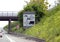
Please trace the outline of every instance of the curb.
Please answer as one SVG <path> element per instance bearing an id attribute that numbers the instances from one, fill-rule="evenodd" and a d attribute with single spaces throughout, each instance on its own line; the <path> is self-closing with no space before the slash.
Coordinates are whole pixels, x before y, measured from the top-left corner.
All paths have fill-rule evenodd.
<path id="1" fill-rule="evenodd" d="M 24 38 L 29 40 L 33 40 L 37 42 L 47 42 L 45 40 L 34 37 L 23 34 L 14 32 L 15 33 L 11 33 L 9 34 L 15 36 L 20 37 L 24 37 Z"/>

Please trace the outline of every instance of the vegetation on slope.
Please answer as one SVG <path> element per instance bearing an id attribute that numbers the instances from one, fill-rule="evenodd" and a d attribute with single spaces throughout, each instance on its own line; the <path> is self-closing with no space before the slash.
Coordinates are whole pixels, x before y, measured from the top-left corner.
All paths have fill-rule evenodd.
<path id="1" fill-rule="evenodd" d="M 23 10 L 18 13 L 19 21 L 21 28 L 23 25 L 23 13 L 27 11 L 34 12 L 35 12 L 35 23 L 38 23 L 43 16 L 47 13 L 47 3 L 46 5 L 44 1 L 46 0 L 31 0 L 31 2 L 27 4 L 28 5 L 24 7 L 24 10 Z"/>
<path id="2" fill-rule="evenodd" d="M 11 22 L 11 32 L 17 31 L 16 30 L 16 26 L 18 25 L 18 21 L 14 21 L 16 22 Z M 8 26 L 7 24 L 4 28 L 7 32 L 8 30 Z"/>
<path id="3" fill-rule="evenodd" d="M 34 36 L 39 38 L 47 40 L 45 41 L 48 42 L 60 42 L 60 11 L 54 10 L 56 12 L 51 12 L 52 15 L 50 16 L 46 16 L 42 18 L 40 22 L 33 27 L 29 29 L 28 29 L 24 32 L 25 34 Z M 60 6 L 56 6 L 58 7 L 60 7 Z M 53 13 L 54 13 L 54 14 L 53 15 Z M 59 8 L 59 9 L 60 9 L 60 8 Z"/>
<path id="4" fill-rule="evenodd" d="M 48 11 L 47 17 L 48 16 L 49 16 L 53 15 L 59 11 L 60 9 L 60 4 L 58 4 L 58 5 L 49 10 Z"/>
<path id="5" fill-rule="evenodd" d="M 41 20 L 38 22 L 38 24 L 35 24 L 35 26 L 33 26 L 32 28 L 29 28 L 29 29 L 25 30 L 25 32 L 24 33 L 28 35 L 30 35 L 41 39 L 45 39 L 46 40 L 46 42 L 60 42 L 60 5 L 59 5 L 51 9 L 51 10 L 48 10 L 48 13 L 46 14 L 44 12 L 45 16 L 43 18 L 39 18 Z M 22 16 L 24 11 L 22 11 L 19 13 L 20 20 L 19 20 L 20 22 L 19 23 L 24 23 L 22 22 L 23 21 Z M 32 5 L 30 4 L 27 7 L 25 7 L 25 10 L 29 10 L 30 11 L 34 10 L 32 9 Z M 37 12 L 38 12 L 38 14 L 41 12 L 41 10 L 40 9 L 44 10 L 42 8 L 39 8 L 39 6 L 38 6 L 38 9 L 37 9 L 38 11 Z M 18 32 L 22 31 L 23 32 L 22 28 L 18 30 L 16 30 Z M 12 30 L 15 31 L 16 27 L 14 26 L 14 28 Z M 44 11 L 42 11 L 43 13 Z M 36 8 L 37 6 L 36 7 L 34 6 Z M 31 7 L 30 7 L 31 6 Z M 39 10 L 38 10 L 39 9 Z M 20 17 L 21 16 L 21 17 Z M 22 24 L 21 24 L 22 25 Z"/>

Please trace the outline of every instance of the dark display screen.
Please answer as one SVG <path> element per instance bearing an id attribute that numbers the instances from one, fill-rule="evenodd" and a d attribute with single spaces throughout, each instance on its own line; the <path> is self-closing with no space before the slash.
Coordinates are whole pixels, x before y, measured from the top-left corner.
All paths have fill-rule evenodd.
<path id="1" fill-rule="evenodd" d="M 30 21 L 29 25 L 30 24 L 34 24 L 34 21 Z"/>

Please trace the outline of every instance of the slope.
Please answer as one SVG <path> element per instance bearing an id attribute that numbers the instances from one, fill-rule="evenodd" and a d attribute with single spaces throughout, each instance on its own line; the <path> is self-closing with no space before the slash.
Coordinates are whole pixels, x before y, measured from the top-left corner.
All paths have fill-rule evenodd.
<path id="1" fill-rule="evenodd" d="M 29 29 L 28 28 L 25 32 L 25 34 L 37 37 L 43 39 L 47 40 L 45 41 L 48 42 L 60 42 L 60 11 L 59 11 L 53 15 L 52 15 L 49 17 L 44 16 L 46 17 L 42 18 L 40 22 L 33 27 Z"/>

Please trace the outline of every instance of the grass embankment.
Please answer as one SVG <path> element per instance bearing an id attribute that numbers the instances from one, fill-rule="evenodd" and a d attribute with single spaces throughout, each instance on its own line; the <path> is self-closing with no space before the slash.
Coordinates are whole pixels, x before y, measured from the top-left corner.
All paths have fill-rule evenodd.
<path id="1" fill-rule="evenodd" d="M 36 37 L 44 39 L 49 42 L 54 42 L 52 41 L 56 42 L 60 42 L 60 11 L 57 12 L 57 13 L 49 17 L 46 17 L 41 20 L 41 22 L 40 22 L 33 27 L 25 31 L 25 34 L 31 35 Z"/>
<path id="2" fill-rule="evenodd" d="M 18 32 L 20 33 L 24 30 L 21 28 L 17 29 L 16 26 L 18 25 L 18 21 L 13 21 L 15 22 L 11 22 L 11 32 Z M 4 28 L 7 32 L 8 30 L 8 26 L 7 24 Z"/>
<path id="3" fill-rule="evenodd" d="M 40 38 L 41 39 L 45 39 L 46 41 L 47 42 L 60 42 L 60 12 L 57 8 L 53 11 L 52 12 L 51 16 L 46 16 L 42 18 L 40 22 L 31 28 L 26 30 L 24 33 L 28 35 L 34 36 Z M 57 9 L 57 10 L 56 11 L 56 9 Z M 54 14 L 53 15 L 53 13 L 54 13 Z"/>
<path id="4" fill-rule="evenodd" d="M 45 39 L 46 41 L 47 42 L 60 42 L 60 5 L 59 5 L 55 7 L 50 10 L 49 10 L 48 14 L 46 14 L 42 19 L 41 17 L 41 21 L 37 24 L 36 23 L 34 27 L 33 25 L 33 27 L 28 29 L 25 31 L 21 30 L 23 29 L 21 28 L 18 30 L 16 30 L 16 24 L 13 29 L 12 27 L 12 31 L 15 32 L 15 31 L 18 32 L 22 32 L 28 35 L 30 35 L 41 39 Z"/>

